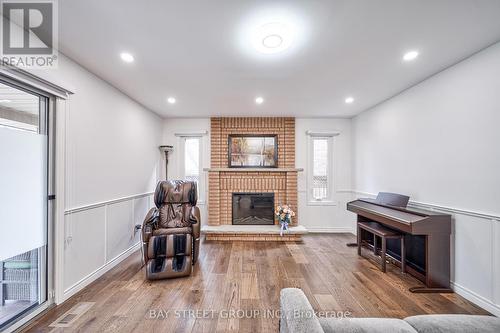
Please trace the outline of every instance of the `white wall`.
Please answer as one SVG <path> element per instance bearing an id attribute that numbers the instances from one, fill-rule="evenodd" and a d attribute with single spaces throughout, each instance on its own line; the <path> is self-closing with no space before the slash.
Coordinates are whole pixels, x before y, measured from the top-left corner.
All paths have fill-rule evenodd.
<path id="1" fill-rule="evenodd" d="M 59 287 L 63 292 L 62 296 L 58 297 L 59 301 L 68 297 L 99 276 L 133 251 L 138 248 L 139 233 L 134 232 L 134 225 L 142 223 L 143 218 L 152 204 L 151 196 L 159 176 L 161 154 L 158 149 L 161 142 L 162 126 L 162 119 L 82 67 L 60 54 L 58 69 L 31 71 L 35 74 L 49 81 L 69 88 L 75 92 L 67 100 L 59 104 L 59 112 L 66 112 L 65 129 L 65 211 L 63 272 Z"/>
<path id="2" fill-rule="evenodd" d="M 180 151 L 181 138 L 178 134 L 195 134 L 206 133 L 202 138 L 202 168 L 210 168 L 210 118 L 169 118 L 164 120 L 163 125 L 162 145 L 170 145 L 174 146 L 174 151 L 169 154 L 168 175 L 168 179 L 182 179 L 183 173 L 181 169 L 181 155 Z M 205 187 L 203 194 L 199 194 L 202 200 L 198 201 L 202 221 L 202 225 L 206 224 L 208 220 L 208 214 L 206 201 L 207 197 L 207 188 Z M 202 172 L 201 176 L 205 178 L 205 184 L 208 184 L 207 176 L 207 172 Z M 164 167 L 162 167 L 161 174 L 162 180 L 165 176 Z M 164 156 L 162 156 L 162 165 L 164 165 Z"/>
<path id="3" fill-rule="evenodd" d="M 500 141 L 500 98 L 500 44 L 497 44 L 442 72 L 397 96 L 354 118 L 353 124 L 354 174 L 354 189 L 358 192 L 375 193 L 379 191 L 389 191 L 407 194 L 424 206 L 435 205 L 452 212 L 454 217 L 452 259 L 453 265 L 452 276 L 456 291 L 499 315 L 500 311 L 500 271 L 497 267 L 500 257 L 500 216 L 500 152 L 497 145 Z"/>
<path id="4" fill-rule="evenodd" d="M 351 188 L 351 119 L 346 119 L 296 118 L 296 168 L 304 168 L 304 172 L 299 172 L 298 180 L 300 224 L 308 228 L 309 231 L 324 232 L 353 232 L 355 228 L 355 216 L 346 210 L 346 203 L 352 199 Z M 321 205 L 317 203 L 309 203 L 307 199 L 307 176 L 309 171 L 308 158 L 308 137 L 305 131 L 330 132 L 337 132 L 341 133 L 333 138 L 334 192 L 333 203 L 325 205 Z"/>

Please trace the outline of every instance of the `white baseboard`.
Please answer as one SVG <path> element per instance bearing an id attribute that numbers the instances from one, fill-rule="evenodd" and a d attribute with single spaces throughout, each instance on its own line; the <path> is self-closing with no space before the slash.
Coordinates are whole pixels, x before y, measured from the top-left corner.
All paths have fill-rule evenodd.
<path id="1" fill-rule="evenodd" d="M 308 233 L 354 233 L 353 229 L 349 227 L 317 227 L 319 228 L 313 227 L 308 227 L 306 226 Z"/>
<path id="2" fill-rule="evenodd" d="M 461 296 L 480 307 L 493 314 L 498 317 L 500 317 L 500 306 L 493 303 L 489 300 L 456 283 L 452 282 L 451 284 L 454 291 Z"/>
<path id="3" fill-rule="evenodd" d="M 60 304 L 68 299 L 103 275 L 124 260 L 140 248 L 140 241 L 117 256 L 96 270 L 80 280 L 64 291 L 62 301 L 57 304 Z"/>

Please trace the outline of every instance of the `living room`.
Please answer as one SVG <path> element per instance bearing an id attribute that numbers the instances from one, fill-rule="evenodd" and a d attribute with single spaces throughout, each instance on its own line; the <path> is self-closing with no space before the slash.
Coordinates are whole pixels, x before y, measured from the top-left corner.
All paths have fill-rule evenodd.
<path id="1" fill-rule="evenodd" d="M 500 2 L 494 0 L 426 1 L 158 1 L 45 0 L 41 1 L 2 1 L 2 66 L 0 70 L 0 224 L 0 331 L 131 332 L 500 332 L 500 209 L 500 154 L 495 145 L 499 141 L 500 31 Z"/>

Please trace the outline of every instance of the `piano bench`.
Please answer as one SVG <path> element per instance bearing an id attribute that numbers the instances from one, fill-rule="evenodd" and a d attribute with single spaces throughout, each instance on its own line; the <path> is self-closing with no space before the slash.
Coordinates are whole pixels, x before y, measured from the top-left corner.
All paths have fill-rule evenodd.
<path id="1" fill-rule="evenodd" d="M 400 239 L 401 245 L 401 269 L 402 273 L 405 273 L 405 260 L 406 262 L 405 253 L 404 238 L 404 234 L 392 229 L 386 227 L 376 222 L 357 222 L 358 251 L 358 255 L 361 256 L 362 239 L 361 234 L 361 230 L 364 230 L 372 234 L 373 234 L 373 250 L 375 255 L 377 255 L 377 240 L 376 236 L 380 237 L 382 241 L 381 248 L 381 268 L 382 272 L 386 272 L 386 243 L 387 239 Z"/>

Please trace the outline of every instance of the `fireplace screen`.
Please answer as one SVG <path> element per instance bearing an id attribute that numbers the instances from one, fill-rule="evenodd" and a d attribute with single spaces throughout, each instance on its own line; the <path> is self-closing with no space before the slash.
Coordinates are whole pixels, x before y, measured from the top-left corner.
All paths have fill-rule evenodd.
<path id="1" fill-rule="evenodd" d="M 232 225 L 274 225 L 274 193 L 233 193 L 232 198 Z"/>

